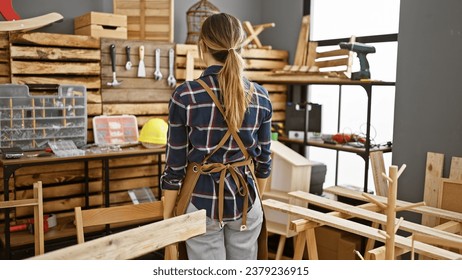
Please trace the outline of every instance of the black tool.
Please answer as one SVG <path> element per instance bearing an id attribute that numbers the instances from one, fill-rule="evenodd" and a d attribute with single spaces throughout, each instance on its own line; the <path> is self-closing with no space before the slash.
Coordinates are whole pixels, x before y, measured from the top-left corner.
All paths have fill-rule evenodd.
<path id="1" fill-rule="evenodd" d="M 132 64 L 130 56 L 130 52 L 131 48 L 130 46 L 126 46 L 125 51 L 126 49 L 126 57 L 127 61 L 125 66 L 126 70 L 130 70 L 132 66 Z"/>
<path id="2" fill-rule="evenodd" d="M 110 54 L 111 60 L 112 74 L 113 78 L 112 82 L 108 82 L 107 85 L 110 86 L 119 86 L 121 83 L 121 81 L 118 81 L 116 77 L 116 51 L 115 46 L 116 45 L 112 44 L 110 46 Z"/>
<path id="3" fill-rule="evenodd" d="M 375 53 L 376 51 L 375 47 L 360 43 L 352 43 L 341 42 L 339 45 L 341 49 L 347 49 L 351 51 L 356 52 L 358 58 L 360 62 L 360 71 L 352 73 L 351 79 L 354 80 L 366 79 L 370 79 L 370 75 L 369 64 L 366 55 L 369 53 Z"/>

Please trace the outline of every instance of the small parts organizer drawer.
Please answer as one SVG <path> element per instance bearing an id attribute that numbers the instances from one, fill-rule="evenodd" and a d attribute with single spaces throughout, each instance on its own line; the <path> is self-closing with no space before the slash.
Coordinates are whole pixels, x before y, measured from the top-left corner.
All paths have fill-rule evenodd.
<path id="1" fill-rule="evenodd" d="M 47 146 L 48 141 L 63 140 L 73 140 L 77 147 L 86 146 L 87 128 L 86 99 L 86 88 L 83 86 L 77 86 L 63 85 L 59 86 L 57 94 L 37 96 L 31 96 L 29 93 L 29 88 L 25 85 L 4 84 L 0 86 L 0 147 L 7 147 L 18 146 L 25 150 L 41 149 Z"/>
<path id="2" fill-rule="evenodd" d="M 100 146 L 113 145 L 119 145 L 134 144 L 138 143 L 138 139 L 139 135 L 137 121 L 136 117 L 133 115 L 121 115 L 119 116 L 98 116 L 93 118 L 93 124 L 95 143 Z"/>

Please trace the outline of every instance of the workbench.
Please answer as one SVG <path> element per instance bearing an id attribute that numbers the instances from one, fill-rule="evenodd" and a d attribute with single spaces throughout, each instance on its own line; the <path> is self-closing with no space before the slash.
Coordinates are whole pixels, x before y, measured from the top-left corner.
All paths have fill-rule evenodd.
<path id="1" fill-rule="evenodd" d="M 300 86 L 306 95 L 306 100 L 308 100 L 308 92 L 307 87 L 311 85 L 339 85 L 339 97 L 342 93 L 342 86 L 359 86 L 364 90 L 367 96 L 366 136 L 366 142 L 363 148 L 350 147 L 345 145 L 340 145 L 326 144 L 321 141 L 308 141 L 307 133 L 304 134 L 304 140 L 294 140 L 282 137 L 279 137 L 279 140 L 287 143 L 293 143 L 308 146 L 314 146 L 339 151 L 355 153 L 365 160 L 364 192 L 368 192 L 368 181 L 369 159 L 370 152 L 374 151 L 391 152 L 392 148 L 388 146 L 384 146 L 372 148 L 370 140 L 372 93 L 372 88 L 376 86 L 394 86 L 396 82 L 391 82 L 376 80 L 353 80 L 346 78 L 324 76 L 319 73 L 315 74 L 305 73 L 276 73 L 272 74 L 253 75 L 252 80 L 267 84 L 275 83 L 280 84 L 286 84 L 292 86 Z M 308 132 L 308 110 L 305 110 L 305 122 L 304 126 Z M 335 184 L 337 184 L 337 170 L 336 175 Z"/>
<path id="2" fill-rule="evenodd" d="M 162 156 L 165 152 L 165 148 L 147 149 L 138 144 L 138 146 L 123 148 L 118 151 L 112 151 L 97 153 L 87 152 L 83 155 L 78 156 L 60 157 L 53 155 L 45 157 L 32 156 L 38 153 L 33 151 L 23 153 L 25 155 L 17 159 L 0 159 L 0 166 L 3 167 L 3 176 L 4 198 L 5 202 L 9 200 L 9 182 L 12 175 L 20 168 L 34 166 L 63 164 L 73 162 L 83 162 L 85 167 L 85 205 L 81 208 L 85 208 L 89 206 L 89 193 L 88 170 L 88 163 L 91 161 L 102 161 L 103 183 L 104 207 L 109 207 L 110 203 L 109 199 L 110 189 L 109 161 L 113 159 L 152 155 L 158 156 L 157 165 L 160 183 L 160 175 L 162 171 Z M 9 229 L 10 219 L 10 210 L 5 208 L 5 229 L 2 238 L 6 258 L 11 258 L 11 234 Z M 161 193 L 159 187 L 158 199 L 160 199 Z M 47 234 L 44 238 L 47 239 Z"/>

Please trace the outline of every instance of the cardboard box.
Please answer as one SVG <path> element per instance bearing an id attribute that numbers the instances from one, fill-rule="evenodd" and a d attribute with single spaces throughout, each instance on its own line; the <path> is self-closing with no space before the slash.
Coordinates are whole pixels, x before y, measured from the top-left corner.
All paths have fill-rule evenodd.
<path id="1" fill-rule="evenodd" d="M 319 260 L 354 260 L 358 259 L 355 254 L 354 250 L 361 251 L 362 241 L 362 237 L 348 232 L 342 231 L 331 227 L 323 226 L 315 229 L 316 236 L 316 240 Z"/>
<path id="2" fill-rule="evenodd" d="M 107 13 L 94 12 L 90 12 L 74 19 L 74 33 L 77 35 L 84 35 L 91 36 L 97 38 L 105 37 L 106 38 L 110 38 L 127 39 L 127 15 L 119 15 Z"/>

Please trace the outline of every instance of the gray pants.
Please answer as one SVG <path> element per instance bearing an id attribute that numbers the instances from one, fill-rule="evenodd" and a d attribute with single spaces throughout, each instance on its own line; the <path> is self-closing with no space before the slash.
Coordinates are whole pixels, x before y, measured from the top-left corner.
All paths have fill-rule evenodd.
<path id="1" fill-rule="evenodd" d="M 241 223 L 241 219 L 225 223 L 224 227 L 220 228 L 219 222 L 211 219 L 207 217 L 206 233 L 187 240 L 186 244 L 188 259 L 193 260 L 256 260 L 258 251 L 258 241 L 263 219 L 263 212 L 261 206 L 260 200 L 257 199 L 251 210 L 247 214 L 247 230 L 240 231 Z M 186 211 L 187 213 L 197 211 L 196 207 L 190 203 Z"/>

